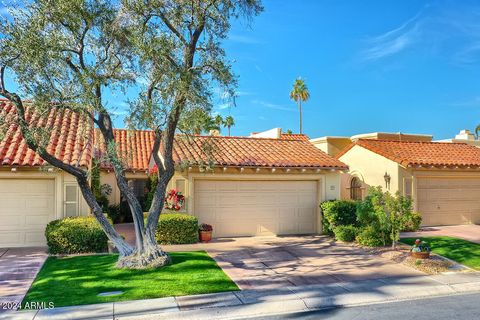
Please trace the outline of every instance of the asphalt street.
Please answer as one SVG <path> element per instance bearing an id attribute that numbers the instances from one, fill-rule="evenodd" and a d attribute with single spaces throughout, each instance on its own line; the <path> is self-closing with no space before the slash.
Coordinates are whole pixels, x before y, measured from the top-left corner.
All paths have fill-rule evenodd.
<path id="1" fill-rule="evenodd" d="M 322 320 L 322 319 L 335 320 L 410 320 L 480 320 L 480 294 L 470 294 L 468 295 L 455 295 L 444 297 L 405 301 L 345 308 L 337 308 L 299 313 L 283 314 L 283 315 L 249 318 L 247 319 L 268 320 L 285 320 L 289 319 Z"/>

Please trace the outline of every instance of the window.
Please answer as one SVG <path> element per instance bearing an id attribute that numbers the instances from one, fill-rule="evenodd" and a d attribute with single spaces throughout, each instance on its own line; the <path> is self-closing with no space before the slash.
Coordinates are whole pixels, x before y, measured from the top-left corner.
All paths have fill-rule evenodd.
<path id="1" fill-rule="evenodd" d="M 66 217 L 70 217 L 77 216 L 78 214 L 78 186 L 75 184 L 66 184 L 64 190 L 64 199 L 65 199 L 64 203 L 65 205 L 64 210 L 64 214 Z"/>
<path id="2" fill-rule="evenodd" d="M 129 188 L 133 191 L 135 195 L 142 205 L 144 203 L 146 196 L 148 192 L 147 187 L 147 180 L 145 179 L 130 179 L 129 181 L 128 179 L 128 184 Z"/>
<path id="3" fill-rule="evenodd" d="M 353 177 L 350 182 L 350 198 L 353 200 L 362 200 L 362 183 L 357 177 Z"/>

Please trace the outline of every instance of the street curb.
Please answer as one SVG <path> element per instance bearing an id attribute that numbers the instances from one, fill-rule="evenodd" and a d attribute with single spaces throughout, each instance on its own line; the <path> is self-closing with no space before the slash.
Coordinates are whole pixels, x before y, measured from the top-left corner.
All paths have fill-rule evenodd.
<path id="1" fill-rule="evenodd" d="M 35 310 L 0 313 L 0 320 L 7 319 L 37 320 L 46 319 L 69 319 L 73 320 L 86 319 L 143 319 L 193 319 L 198 320 L 231 319 L 333 308 L 357 306 L 453 295 L 480 292 L 480 273 L 470 273 L 470 275 L 461 274 L 449 275 L 443 275 L 439 277 L 426 276 L 406 278 L 390 278 L 319 285 L 315 285 L 277 289 L 235 291 L 201 295 L 118 302 L 40 310 L 36 313 Z"/>

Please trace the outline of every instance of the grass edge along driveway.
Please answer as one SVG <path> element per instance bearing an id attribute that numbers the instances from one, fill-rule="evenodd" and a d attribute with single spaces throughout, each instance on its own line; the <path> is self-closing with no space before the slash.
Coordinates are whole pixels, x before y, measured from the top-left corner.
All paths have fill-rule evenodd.
<path id="1" fill-rule="evenodd" d="M 480 270 L 480 244 L 475 243 L 462 239 L 453 237 L 441 236 L 435 236 L 431 237 L 409 238 L 402 238 L 400 241 L 412 246 L 416 239 L 428 242 L 433 252 L 476 270 Z"/>
<path id="2" fill-rule="evenodd" d="M 196 251 L 194 252 L 178 252 L 170 253 L 172 264 L 163 268 L 138 270 L 118 269 L 114 267 L 119 255 L 97 255 L 58 257 L 49 257 L 38 274 L 22 303 L 29 302 L 53 302 L 55 307 L 79 305 L 132 300 L 221 292 L 239 290 L 236 284 L 230 279 L 210 256 L 205 251 Z M 123 294 L 110 296 L 97 296 L 100 292 L 123 291 Z"/>

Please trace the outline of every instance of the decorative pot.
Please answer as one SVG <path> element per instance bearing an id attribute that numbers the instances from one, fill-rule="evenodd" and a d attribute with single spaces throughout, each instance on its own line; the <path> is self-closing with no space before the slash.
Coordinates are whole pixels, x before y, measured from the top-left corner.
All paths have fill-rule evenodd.
<path id="1" fill-rule="evenodd" d="M 112 241 L 108 240 L 107 244 L 108 246 L 108 253 L 112 254 L 113 253 L 118 253 L 118 249 L 117 249 Z"/>
<path id="2" fill-rule="evenodd" d="M 410 256 L 414 258 L 421 259 L 426 259 L 430 258 L 430 252 L 410 252 Z"/>
<path id="3" fill-rule="evenodd" d="M 210 241 L 211 241 L 212 237 L 212 231 L 199 231 L 199 236 L 200 242 L 202 242 L 206 243 Z"/>

